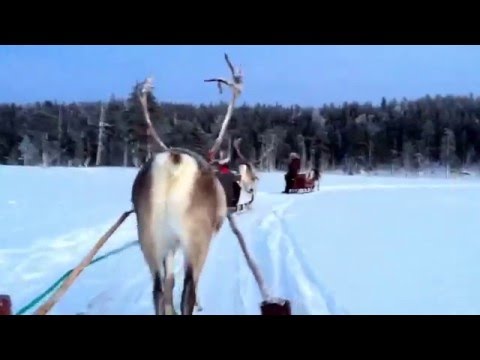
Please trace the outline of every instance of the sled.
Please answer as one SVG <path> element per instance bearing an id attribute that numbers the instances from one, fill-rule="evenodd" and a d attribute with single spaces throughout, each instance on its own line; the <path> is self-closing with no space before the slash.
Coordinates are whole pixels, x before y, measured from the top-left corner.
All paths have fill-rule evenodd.
<path id="1" fill-rule="evenodd" d="M 315 180 L 313 179 L 308 179 L 306 174 L 304 173 L 300 173 L 296 175 L 296 176 L 293 184 L 289 191 L 289 193 L 299 193 L 312 192 L 315 188 Z"/>

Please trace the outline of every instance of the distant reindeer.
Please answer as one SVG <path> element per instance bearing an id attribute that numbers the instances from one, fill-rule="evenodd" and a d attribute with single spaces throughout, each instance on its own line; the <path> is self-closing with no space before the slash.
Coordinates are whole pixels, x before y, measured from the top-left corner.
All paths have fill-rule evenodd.
<path id="1" fill-rule="evenodd" d="M 313 180 L 315 184 L 316 190 L 318 191 L 319 189 L 321 177 L 321 173 L 319 169 L 317 168 L 312 168 L 308 170 L 306 174 L 306 179 L 310 181 L 311 180 Z"/>
<path id="2" fill-rule="evenodd" d="M 206 259 L 212 239 L 219 231 L 226 217 L 233 229 L 233 221 L 227 210 L 225 193 L 210 164 L 199 154 L 183 148 L 169 148 L 162 141 L 151 123 L 147 105 L 147 93 L 153 89 L 152 79 L 147 79 L 144 84 L 137 89 L 145 120 L 151 134 L 163 151 L 152 156 L 142 167 L 135 178 L 132 189 L 132 200 L 137 220 L 139 240 L 142 252 L 150 270 L 153 282 L 153 300 L 156 315 L 165 314 L 175 314 L 173 303 L 174 273 L 174 259 L 177 249 L 182 248 L 185 260 L 185 274 L 181 302 L 181 313 L 191 315 L 197 302 L 196 294 L 199 278 Z M 231 70 L 233 80 L 211 79 L 205 81 L 216 81 L 220 89 L 222 84 L 227 85 L 232 91 L 233 95 L 219 134 L 209 154 L 212 158 L 220 147 L 233 110 L 236 99 L 240 96 L 243 88 L 242 76 L 235 72 L 226 54 L 225 59 Z"/>
<path id="3" fill-rule="evenodd" d="M 240 187 L 240 191 L 242 190 L 251 195 L 253 200 L 254 193 L 258 179 L 256 175 L 252 164 L 245 159 L 238 148 L 238 144 L 240 143 L 241 139 L 234 140 L 234 147 L 239 157 L 243 162 L 239 167 L 239 176 L 237 182 Z M 212 165 L 217 164 L 221 165 L 230 163 L 231 157 L 231 141 L 229 141 L 229 148 L 228 152 L 220 151 L 220 158 L 215 160 L 213 155 L 220 147 L 227 127 L 224 119 L 220 132 L 220 134 L 208 155 L 209 160 Z M 232 74 L 234 81 L 238 81 L 243 84 L 241 76 L 241 69 L 235 69 L 227 57 L 225 58 Z M 219 88 L 219 92 L 222 93 L 222 89 L 221 84 L 227 84 L 224 79 L 213 78 L 215 79 L 210 79 L 204 81 L 206 82 L 217 82 Z M 231 111 L 233 108 L 233 103 L 236 98 L 234 97 L 230 103 L 228 108 L 226 118 L 231 118 Z M 230 180 L 225 183 L 224 181 L 224 186 L 229 186 Z M 231 192 L 227 190 L 227 194 Z"/>
<path id="4" fill-rule="evenodd" d="M 258 160 L 254 161 L 250 161 L 244 156 L 240 150 L 239 146 L 242 140 L 243 139 L 239 138 L 235 140 L 233 146 L 237 154 L 241 161 L 239 166 L 239 170 L 240 178 L 239 183 L 243 191 L 254 196 L 257 186 L 259 178 L 256 171 L 255 166 L 261 163 L 266 156 L 274 149 L 271 147 L 264 152 Z"/>

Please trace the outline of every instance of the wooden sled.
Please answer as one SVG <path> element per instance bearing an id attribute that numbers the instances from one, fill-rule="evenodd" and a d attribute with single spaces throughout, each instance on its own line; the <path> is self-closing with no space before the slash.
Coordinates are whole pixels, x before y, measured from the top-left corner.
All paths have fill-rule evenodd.
<path id="1" fill-rule="evenodd" d="M 295 178 L 294 182 L 292 186 L 289 191 L 289 193 L 301 193 L 312 192 L 315 188 L 315 180 L 313 179 L 309 179 L 305 173 L 299 173 Z"/>

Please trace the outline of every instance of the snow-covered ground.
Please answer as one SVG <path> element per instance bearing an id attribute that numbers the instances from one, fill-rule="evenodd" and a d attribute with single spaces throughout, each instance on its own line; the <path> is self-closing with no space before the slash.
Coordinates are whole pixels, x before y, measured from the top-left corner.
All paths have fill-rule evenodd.
<path id="1" fill-rule="evenodd" d="M 480 243 L 478 235 L 480 226 L 480 182 L 477 176 L 452 179 L 438 179 L 329 174 L 323 177 L 320 191 L 309 194 L 284 195 L 282 173 L 264 173 L 252 211 L 237 215 L 237 221 L 273 295 L 290 299 L 293 314 L 480 314 Z M 68 270 L 76 265 L 98 239 L 130 205 L 130 188 L 137 170 L 120 168 L 39 168 L 0 166 L 0 294 L 10 294 L 16 312 L 45 290 Z M 53 309 L 51 314 L 153 314 L 150 277 L 138 246 L 130 246 L 121 252 L 88 267 Z M 213 242 L 201 279 L 199 299 L 205 314 L 258 314 L 261 296 L 227 222 Z M 99 256 L 136 240 L 135 217 L 131 216 L 100 251 Z M 182 276 L 181 255 L 177 265 L 178 275 Z M 175 290 L 177 305 L 181 290 L 178 286 Z"/>

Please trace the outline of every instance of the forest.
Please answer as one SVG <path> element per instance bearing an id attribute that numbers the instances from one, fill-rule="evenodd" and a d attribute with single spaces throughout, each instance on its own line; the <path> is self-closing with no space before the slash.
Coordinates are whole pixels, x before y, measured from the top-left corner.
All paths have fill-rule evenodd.
<path id="1" fill-rule="evenodd" d="M 415 100 L 382 98 L 380 104 L 346 102 L 341 105 L 325 104 L 315 108 L 259 104 L 249 106 L 240 103 L 235 107 L 224 146 L 228 151 L 231 140 L 242 137 L 241 150 L 251 160 L 262 159 L 259 168 L 263 170 L 285 169 L 290 151 L 301 154 L 303 167 L 319 167 L 323 170 L 340 168 L 351 174 L 383 167 L 416 171 L 435 165 L 456 169 L 466 168 L 480 161 L 480 98 L 472 96 L 427 96 Z M 141 107 L 135 91 L 136 83 L 127 99 L 119 99 L 112 95 L 109 101 L 66 103 L 47 101 L 30 104 L 0 104 L 0 164 L 38 166 L 110 166 L 139 167 L 156 149 L 148 134 Z M 196 106 L 189 104 L 163 103 L 149 93 L 149 109 L 154 126 L 168 145 L 185 147 L 205 154 L 217 135 L 228 103 L 207 104 Z M 237 160 L 233 151 L 231 160 Z"/>

